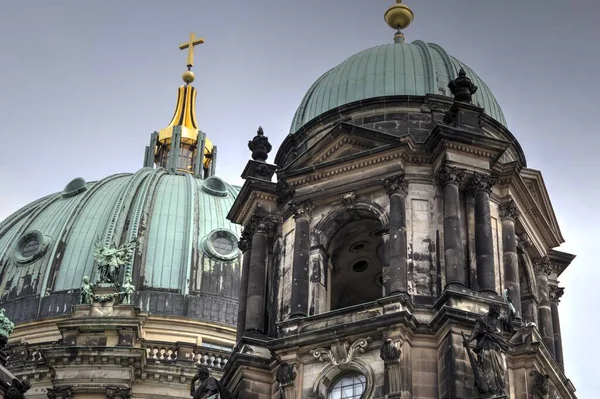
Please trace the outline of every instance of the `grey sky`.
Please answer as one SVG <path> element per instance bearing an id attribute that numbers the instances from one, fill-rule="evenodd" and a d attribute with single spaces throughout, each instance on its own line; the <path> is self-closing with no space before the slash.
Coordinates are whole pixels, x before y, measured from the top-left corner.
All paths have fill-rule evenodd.
<path id="1" fill-rule="evenodd" d="M 176 92 L 185 64 L 185 54 L 176 48 L 193 30 L 207 41 L 196 52 L 199 125 L 219 147 L 218 174 L 232 183 L 241 183 L 239 176 L 249 156 L 247 143 L 261 124 L 276 149 L 288 132 L 292 117 L 305 92 L 320 75 L 348 57 L 368 47 L 391 42 L 393 33 L 383 22 L 383 12 L 394 0 L 293 0 L 116 1 L 0 1 L 0 124 L 3 154 L 0 158 L 0 220 L 35 198 L 60 190 L 74 177 L 81 176 L 90 182 L 114 173 L 133 172 L 142 166 L 144 148 L 152 131 L 165 127 L 173 113 Z M 409 41 L 418 39 L 439 44 L 476 71 L 494 92 L 513 132 L 523 147 L 530 167 L 541 170 L 567 243 L 559 249 L 579 255 L 560 281 L 567 288 L 560 307 L 567 374 L 575 384 L 580 398 L 595 397 L 600 390 L 600 378 L 595 364 L 600 355 L 597 339 L 600 323 L 587 299 L 598 295 L 597 284 L 600 274 L 595 255 L 597 230 L 600 223 L 595 199 L 600 195 L 598 184 L 598 104 L 600 59 L 600 0 L 519 0 L 493 1 L 458 0 L 407 0 L 417 19 L 405 33 Z"/>

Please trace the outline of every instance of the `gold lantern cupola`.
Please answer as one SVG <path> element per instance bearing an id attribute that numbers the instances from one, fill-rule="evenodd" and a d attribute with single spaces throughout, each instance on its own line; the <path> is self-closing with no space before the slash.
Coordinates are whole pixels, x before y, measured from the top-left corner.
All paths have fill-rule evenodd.
<path id="1" fill-rule="evenodd" d="M 196 114 L 196 102 L 197 90 L 191 85 L 195 77 L 192 69 L 194 62 L 194 47 L 204 43 L 204 39 L 196 37 L 195 33 L 191 33 L 188 41 L 180 45 L 181 50 L 188 49 L 187 70 L 181 75 L 185 85 L 179 86 L 175 111 L 171 121 L 168 126 L 154 133 L 151 145 L 154 150 L 153 154 L 147 153 L 146 157 L 145 166 L 151 166 L 155 165 L 166 168 L 170 173 L 192 173 L 197 177 L 204 178 L 214 175 L 216 149 L 206 135 L 198 129 Z"/>
<path id="2" fill-rule="evenodd" d="M 396 4 L 392 5 L 386 12 L 384 15 L 384 18 L 386 22 L 391 28 L 396 30 L 394 37 L 394 41 L 397 43 L 404 43 L 404 35 L 401 31 L 405 29 L 411 24 L 414 19 L 414 14 L 412 10 L 406 5 L 402 4 L 402 0 L 396 0 Z"/>

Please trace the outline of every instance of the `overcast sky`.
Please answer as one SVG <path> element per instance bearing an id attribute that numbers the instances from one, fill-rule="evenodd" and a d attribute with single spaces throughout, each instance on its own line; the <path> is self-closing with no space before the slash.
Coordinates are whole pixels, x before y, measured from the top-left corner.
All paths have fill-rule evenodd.
<path id="1" fill-rule="evenodd" d="M 261 124 L 276 149 L 288 132 L 294 112 L 307 89 L 321 74 L 361 50 L 392 41 L 393 32 L 383 22 L 383 12 L 394 0 L 319 0 L 87 1 L 0 1 L 0 126 L 2 143 L 0 161 L 0 220 L 34 199 L 61 190 L 72 178 L 80 176 L 91 182 L 114 173 L 133 172 L 142 166 L 144 148 L 152 131 L 165 127 L 170 122 L 186 55 L 177 48 L 193 30 L 207 41 L 196 52 L 196 79 L 199 125 L 219 148 L 218 175 L 233 183 L 241 183 L 240 175 L 250 154 L 246 145 Z M 600 65 L 600 0 L 516 0 L 494 1 L 458 0 L 408 0 L 407 4 L 415 11 L 415 22 L 405 33 L 408 41 L 421 40 L 437 43 L 475 70 L 494 92 L 506 116 L 509 127 L 525 151 L 529 167 L 541 170 L 567 243 L 559 249 L 579 255 L 560 280 L 566 291 L 560 306 L 567 375 L 573 381 L 581 398 L 597 397 L 600 387 L 597 360 L 600 356 L 598 307 L 588 301 L 598 297 L 599 270 L 597 258 L 599 220 L 597 202 L 600 192 L 598 176 Z"/>

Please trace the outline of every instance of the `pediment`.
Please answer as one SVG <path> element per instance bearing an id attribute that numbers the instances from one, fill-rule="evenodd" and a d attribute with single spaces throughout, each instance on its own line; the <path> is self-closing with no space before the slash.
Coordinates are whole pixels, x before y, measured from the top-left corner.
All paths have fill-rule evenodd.
<path id="1" fill-rule="evenodd" d="M 353 156 L 360 156 L 380 148 L 390 148 L 394 146 L 400 146 L 403 140 L 395 136 L 389 134 L 371 130 L 347 123 L 340 123 L 324 134 L 312 143 L 309 142 L 309 148 L 285 168 L 290 171 L 324 164 L 339 160 Z"/>
<path id="2" fill-rule="evenodd" d="M 540 171 L 527 168 L 523 168 L 520 173 L 520 176 L 532 199 L 550 228 L 557 237 L 560 237 L 561 242 L 563 241 L 558 222 L 548 193 Z"/>

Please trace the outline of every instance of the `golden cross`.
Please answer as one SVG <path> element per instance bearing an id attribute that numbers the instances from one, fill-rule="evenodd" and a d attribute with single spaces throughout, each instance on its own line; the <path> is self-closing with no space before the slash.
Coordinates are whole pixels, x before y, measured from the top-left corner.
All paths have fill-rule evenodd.
<path id="1" fill-rule="evenodd" d="M 190 68 L 193 66 L 194 56 L 194 46 L 197 45 L 205 43 L 203 38 L 196 38 L 195 34 L 193 31 L 190 35 L 189 41 L 180 45 L 179 49 L 183 50 L 187 48 L 188 50 L 187 67 Z"/>

